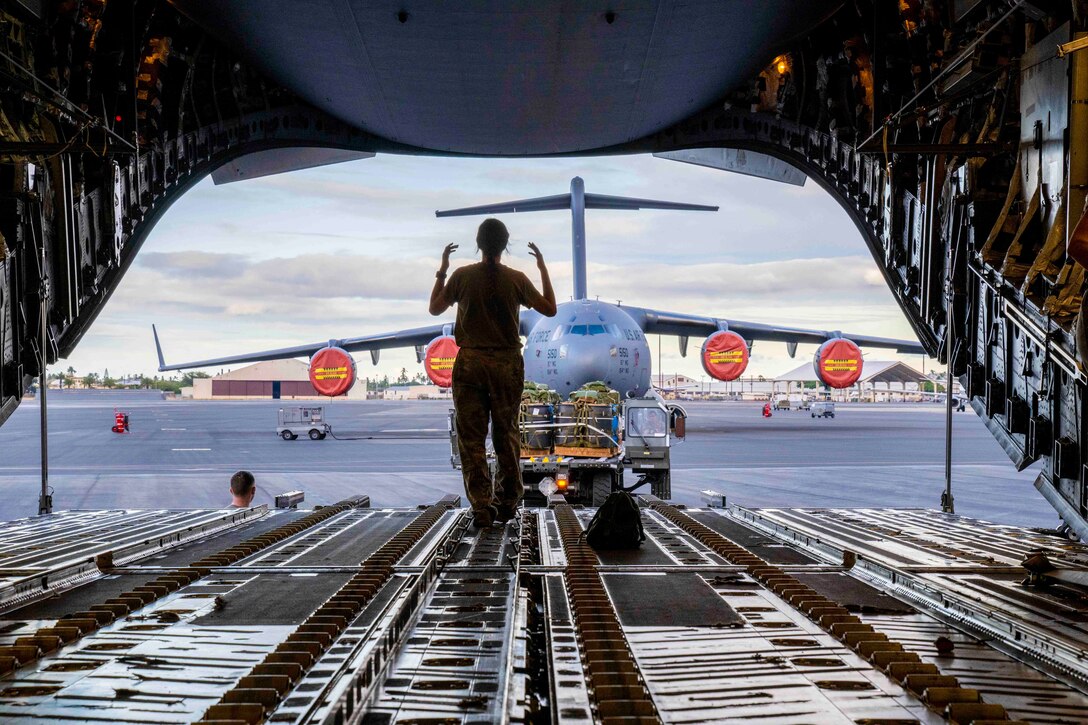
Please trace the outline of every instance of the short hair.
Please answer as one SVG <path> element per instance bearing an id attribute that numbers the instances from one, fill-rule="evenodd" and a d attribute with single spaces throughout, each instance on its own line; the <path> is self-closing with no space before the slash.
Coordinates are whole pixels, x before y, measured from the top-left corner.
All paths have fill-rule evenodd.
<path id="1" fill-rule="evenodd" d="M 507 228 L 500 220 L 493 218 L 487 218 L 479 225 L 477 236 L 477 245 L 485 257 L 499 257 L 508 245 L 509 235 Z"/>
<path id="2" fill-rule="evenodd" d="M 232 494 L 239 496 L 247 495 L 255 486 L 255 478 L 253 474 L 244 470 L 240 470 L 231 476 L 230 487 Z"/>

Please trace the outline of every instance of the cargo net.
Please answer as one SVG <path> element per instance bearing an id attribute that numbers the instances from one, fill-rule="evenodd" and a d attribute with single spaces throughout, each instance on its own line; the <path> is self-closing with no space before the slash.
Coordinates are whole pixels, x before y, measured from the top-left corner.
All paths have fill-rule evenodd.
<path id="1" fill-rule="evenodd" d="M 600 381 L 585 383 L 581 388 L 571 392 L 568 401 L 558 405 L 556 443 L 556 453 L 609 455 L 618 447 L 618 419 L 617 412 L 620 399 L 619 393 Z"/>
<path id="2" fill-rule="evenodd" d="M 601 381 L 587 383 L 571 393 L 566 402 L 555 391 L 531 381 L 525 383 L 519 414 L 520 440 L 523 454 L 573 452 L 575 448 L 580 452 L 606 454 L 615 451 L 619 443 L 618 419 L 617 411 L 620 400 L 620 394 Z"/>
<path id="3" fill-rule="evenodd" d="M 519 421 L 520 443 L 523 452 L 542 454 L 550 453 L 554 442 L 555 407 L 561 400 L 561 395 L 545 386 L 532 381 L 525 381 L 519 412 Z"/>

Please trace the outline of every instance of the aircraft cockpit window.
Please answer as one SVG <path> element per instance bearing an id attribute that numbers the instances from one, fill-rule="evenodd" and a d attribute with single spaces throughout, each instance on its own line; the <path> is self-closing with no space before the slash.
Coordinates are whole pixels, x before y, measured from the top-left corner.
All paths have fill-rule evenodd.
<path id="1" fill-rule="evenodd" d="M 629 435 L 645 438 L 654 437 L 665 437 L 667 430 L 667 415 L 665 411 L 658 408 L 633 408 L 628 411 L 627 424 L 627 431 Z"/>
<path id="2" fill-rule="evenodd" d="M 588 335 L 596 335 L 605 334 L 606 330 L 604 325 L 588 325 Z"/>
<path id="3" fill-rule="evenodd" d="M 583 336 L 587 334 L 587 325 L 575 325 L 570 328 L 570 334 L 575 335 L 583 335 Z"/>
<path id="4" fill-rule="evenodd" d="M 569 326 L 565 326 L 557 325 L 553 331 L 551 337 L 551 341 L 555 341 L 562 337 L 570 329 Z"/>
<path id="5" fill-rule="evenodd" d="M 622 334 L 618 325 L 613 324 L 609 324 L 605 326 L 609 334 L 613 337 L 618 339 L 622 339 Z"/>

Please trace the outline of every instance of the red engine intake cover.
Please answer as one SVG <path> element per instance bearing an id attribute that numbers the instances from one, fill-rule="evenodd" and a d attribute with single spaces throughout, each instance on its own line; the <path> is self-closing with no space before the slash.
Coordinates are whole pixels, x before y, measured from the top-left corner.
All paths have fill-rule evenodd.
<path id="1" fill-rule="evenodd" d="M 326 347 L 315 353 L 311 359 L 309 367 L 309 378 L 314 388 L 319 394 L 331 397 L 343 395 L 354 385 L 356 378 L 356 365 L 352 356 L 346 351 L 337 347 Z"/>
<path id="2" fill-rule="evenodd" d="M 739 334 L 729 331 L 719 331 L 709 336 L 703 343 L 701 351 L 701 360 L 703 368 L 711 377 L 723 381 L 731 381 L 740 377 L 746 369 L 749 359 L 749 351 L 747 343 Z"/>
<path id="3" fill-rule="evenodd" d="M 857 382 L 861 378 L 863 367 L 863 358 L 859 347 L 851 341 L 843 338 L 836 338 L 827 341 L 820 346 L 814 356 L 813 364 L 817 377 L 828 386 L 834 388 L 846 388 Z"/>
<path id="4" fill-rule="evenodd" d="M 452 386 L 453 369 L 455 360 L 460 348 L 452 336 L 439 336 L 429 343 L 425 352 L 424 361 L 426 372 L 430 380 L 436 385 L 443 388 L 448 388 Z"/>

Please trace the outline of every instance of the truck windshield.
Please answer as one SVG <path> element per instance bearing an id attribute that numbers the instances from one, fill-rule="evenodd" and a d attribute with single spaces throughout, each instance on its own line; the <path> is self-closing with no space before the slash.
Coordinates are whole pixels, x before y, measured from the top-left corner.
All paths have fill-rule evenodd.
<path id="1" fill-rule="evenodd" d="M 665 437 L 667 430 L 667 417 L 665 411 L 658 408 L 633 408 L 628 412 L 627 425 L 628 434 L 644 438 L 655 437 Z"/>

